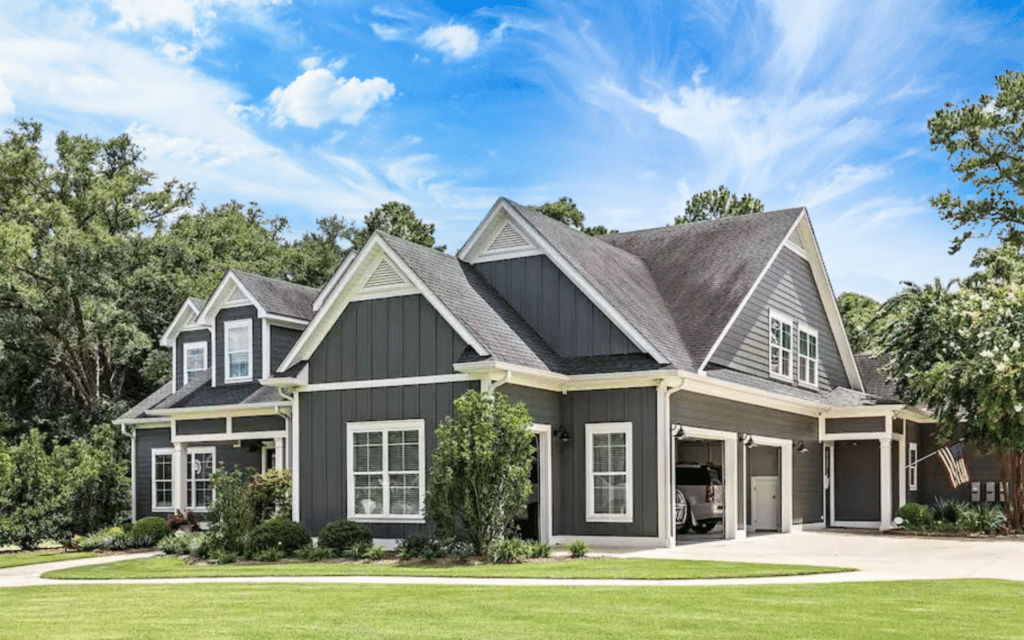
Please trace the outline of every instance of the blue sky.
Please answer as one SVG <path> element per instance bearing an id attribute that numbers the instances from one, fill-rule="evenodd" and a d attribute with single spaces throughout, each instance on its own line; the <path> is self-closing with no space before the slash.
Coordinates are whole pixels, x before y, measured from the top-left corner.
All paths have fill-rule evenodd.
<path id="1" fill-rule="evenodd" d="M 487 6 L 468 2 L 288 2 L 284 0 L 118 0 L 56 3 L 0 1 L 0 122 L 6 130 L 19 118 L 40 120 L 51 140 L 59 130 L 108 137 L 127 131 L 147 151 L 146 165 L 161 177 L 197 182 L 200 200 L 212 205 L 232 199 L 258 202 L 268 213 L 288 216 L 295 234 L 313 227 L 315 218 L 336 213 L 356 220 L 388 199 L 409 202 L 421 217 L 436 224 L 439 242 L 458 248 L 499 195 L 530 205 L 572 196 L 592 223 L 628 230 L 669 224 L 691 194 L 720 185 L 759 196 L 769 209 L 807 205 L 836 291 L 856 291 L 882 299 L 898 291 L 901 279 L 922 282 L 965 274 L 976 244 L 947 257 L 952 231 L 930 208 L 927 197 L 958 185 L 943 153 L 930 151 L 925 121 L 946 102 L 978 98 L 1005 69 L 1024 69 L 1021 4 L 754 1 L 524 3 Z"/>

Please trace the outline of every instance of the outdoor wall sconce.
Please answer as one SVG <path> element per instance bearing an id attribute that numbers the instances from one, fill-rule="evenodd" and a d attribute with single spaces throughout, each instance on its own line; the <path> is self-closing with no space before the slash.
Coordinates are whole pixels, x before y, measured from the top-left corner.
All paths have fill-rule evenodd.
<path id="1" fill-rule="evenodd" d="M 679 423 L 675 423 L 671 425 L 671 432 L 673 437 L 677 440 L 681 440 L 685 439 L 685 435 L 683 426 Z"/>
<path id="2" fill-rule="evenodd" d="M 798 441 L 795 445 L 795 451 L 798 453 L 806 453 L 810 451 L 805 445 L 804 441 Z"/>
<path id="3" fill-rule="evenodd" d="M 755 445 L 752 435 L 748 434 L 740 434 L 741 441 L 742 441 L 745 447 L 749 449 L 754 447 Z"/>
<path id="4" fill-rule="evenodd" d="M 560 426 L 553 431 L 552 435 L 556 438 L 561 442 L 565 443 L 571 441 L 571 436 L 569 432 L 565 428 Z"/>

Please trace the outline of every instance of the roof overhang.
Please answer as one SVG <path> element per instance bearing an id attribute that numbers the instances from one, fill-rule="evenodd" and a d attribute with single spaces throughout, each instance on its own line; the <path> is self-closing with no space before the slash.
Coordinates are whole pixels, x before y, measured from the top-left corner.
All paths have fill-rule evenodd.
<path id="1" fill-rule="evenodd" d="M 240 417 L 264 415 L 272 415 L 282 411 L 290 412 L 292 405 L 291 400 L 282 400 L 277 402 L 226 405 L 214 405 L 198 407 L 186 407 L 159 409 L 154 409 L 147 412 L 156 416 L 164 416 L 175 419 L 235 417 Z"/>
<path id="2" fill-rule="evenodd" d="M 181 330 L 193 322 L 199 315 L 201 310 L 190 297 L 182 305 L 172 322 L 159 340 L 160 346 L 172 348 L 176 337 Z"/>
<path id="3" fill-rule="evenodd" d="M 228 270 L 200 313 L 198 320 L 199 324 L 211 325 L 220 309 L 224 307 L 235 290 L 240 290 L 256 308 L 258 312 L 258 317 L 263 318 L 267 316 L 267 312 L 252 294 L 246 288 L 232 270 Z"/>

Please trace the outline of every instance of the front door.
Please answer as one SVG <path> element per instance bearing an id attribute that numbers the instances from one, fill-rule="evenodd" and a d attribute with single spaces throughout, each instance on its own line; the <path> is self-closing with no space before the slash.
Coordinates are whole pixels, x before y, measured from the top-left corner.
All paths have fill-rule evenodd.
<path id="1" fill-rule="evenodd" d="M 781 485 L 779 476 L 753 476 L 751 480 L 751 499 L 753 527 L 755 531 L 761 530 L 778 531 L 780 519 L 780 505 Z"/>

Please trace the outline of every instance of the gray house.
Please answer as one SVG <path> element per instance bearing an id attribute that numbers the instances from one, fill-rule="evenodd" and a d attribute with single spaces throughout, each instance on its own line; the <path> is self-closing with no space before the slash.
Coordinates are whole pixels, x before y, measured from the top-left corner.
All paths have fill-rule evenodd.
<path id="1" fill-rule="evenodd" d="M 920 492 L 915 461 L 930 418 L 915 408 L 867 391 L 846 337 L 806 209 L 793 209 L 594 238 L 503 198 L 496 203 L 455 257 L 379 233 L 343 263 L 321 291 L 231 270 L 208 300 L 188 299 L 160 342 L 174 353 L 174 379 L 119 419 L 133 434 L 133 514 L 135 518 L 187 508 L 203 511 L 213 499 L 208 477 L 221 463 L 290 470 L 294 478 L 293 513 L 313 533 L 338 517 L 364 522 L 384 544 L 425 528 L 422 507 L 436 425 L 452 412 L 453 400 L 469 389 L 498 390 L 527 405 L 537 424 L 536 488 L 523 530 L 552 543 L 580 538 L 598 544 L 669 546 L 676 544 L 676 466 L 686 461 L 720 466 L 724 501 L 721 529 L 725 538 L 739 538 L 754 530 L 788 531 L 825 526 L 887 528 L 898 506 Z"/>

